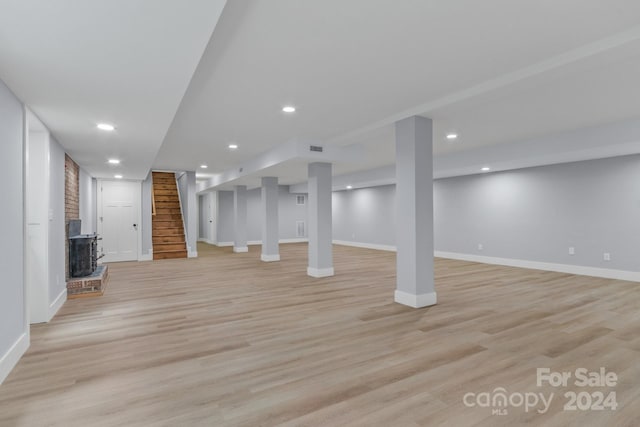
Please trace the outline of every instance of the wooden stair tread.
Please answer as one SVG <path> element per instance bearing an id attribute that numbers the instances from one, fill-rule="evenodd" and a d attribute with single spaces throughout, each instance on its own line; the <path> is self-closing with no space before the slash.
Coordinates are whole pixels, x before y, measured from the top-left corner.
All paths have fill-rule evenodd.
<path id="1" fill-rule="evenodd" d="M 186 240 L 178 190 L 176 182 L 175 173 L 167 172 L 152 172 L 153 188 L 153 194 L 155 206 L 155 213 L 152 217 L 152 228 L 153 260 L 164 259 L 187 258 Z"/>

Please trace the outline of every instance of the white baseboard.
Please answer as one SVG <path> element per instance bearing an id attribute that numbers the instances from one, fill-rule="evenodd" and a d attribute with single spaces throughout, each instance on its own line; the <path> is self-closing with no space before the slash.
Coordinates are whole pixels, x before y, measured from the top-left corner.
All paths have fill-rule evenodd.
<path id="1" fill-rule="evenodd" d="M 278 244 L 297 243 L 304 243 L 308 242 L 308 238 L 290 238 L 288 239 L 280 239 Z M 219 242 L 215 243 L 211 243 L 219 247 L 225 247 L 234 246 L 234 242 Z M 260 245 L 262 244 L 262 240 L 247 241 L 247 246 Z"/>
<path id="2" fill-rule="evenodd" d="M 24 332 L 5 354 L 0 359 L 0 385 L 2 383 L 13 369 L 29 347 L 30 341 L 28 332 Z"/>
<path id="3" fill-rule="evenodd" d="M 266 262 L 275 262 L 280 261 L 280 254 L 272 255 L 261 254 L 261 261 Z"/>
<path id="4" fill-rule="evenodd" d="M 395 290 L 394 301 L 398 303 L 415 308 L 420 308 L 435 305 L 437 302 L 437 296 L 435 292 L 424 294 L 416 295 L 405 292 L 399 290 Z"/>
<path id="5" fill-rule="evenodd" d="M 198 253 L 197 250 L 191 250 L 190 246 L 188 249 L 188 258 L 196 258 L 198 257 Z"/>
<path id="6" fill-rule="evenodd" d="M 307 274 L 312 277 L 317 278 L 329 277 L 334 275 L 334 267 L 320 269 L 309 267 L 307 269 Z"/>
<path id="7" fill-rule="evenodd" d="M 295 243 L 308 243 L 308 238 L 289 238 L 287 239 L 280 239 L 279 242 L 280 244 Z"/>
<path id="8" fill-rule="evenodd" d="M 390 245 L 376 244 L 347 241 L 339 240 L 333 240 L 332 243 L 338 245 L 348 246 L 362 248 L 372 249 L 376 250 L 391 251 L 395 252 L 397 247 Z"/>
<path id="9" fill-rule="evenodd" d="M 296 243 L 303 243 L 308 242 L 308 238 L 291 238 L 289 239 L 279 239 L 279 244 Z M 248 241 L 247 244 L 250 245 L 262 245 L 262 240 L 255 240 L 251 241 Z"/>
<path id="10" fill-rule="evenodd" d="M 151 248 L 146 254 L 142 254 L 139 258 L 139 261 L 153 261 L 153 251 Z"/>
<path id="11" fill-rule="evenodd" d="M 433 256 L 445 258 L 489 264 L 557 272 L 579 275 L 629 281 L 640 282 L 640 272 L 581 266 L 514 259 L 483 256 L 471 254 L 458 253 L 439 251 L 435 251 Z M 396 251 L 396 246 L 336 240 L 332 240 L 334 244 L 371 249 L 389 251 Z"/>
<path id="12" fill-rule="evenodd" d="M 233 252 L 236 253 L 244 253 L 248 252 L 248 248 L 247 246 L 241 247 L 235 247 L 234 245 L 233 250 Z"/>
<path id="13" fill-rule="evenodd" d="M 200 238 L 199 237 L 198 242 L 201 242 L 212 245 L 217 245 L 217 243 L 211 240 L 204 238 Z M 233 244 L 231 241 L 231 245 Z"/>
<path id="14" fill-rule="evenodd" d="M 469 254 L 435 251 L 435 256 L 438 257 L 474 262 L 523 268 L 557 272 L 579 275 L 621 280 L 640 282 L 640 272 L 627 271 L 601 268 L 542 262 L 525 260 L 504 258 L 484 256 Z"/>
<path id="15" fill-rule="evenodd" d="M 65 287 L 51 304 L 50 303 L 49 310 L 49 317 L 48 321 L 50 321 L 55 315 L 67 300 L 67 291 L 66 287 Z"/>

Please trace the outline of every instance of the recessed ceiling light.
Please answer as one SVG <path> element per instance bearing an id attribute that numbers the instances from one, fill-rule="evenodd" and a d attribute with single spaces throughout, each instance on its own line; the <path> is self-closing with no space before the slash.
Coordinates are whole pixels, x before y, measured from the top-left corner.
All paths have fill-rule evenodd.
<path id="1" fill-rule="evenodd" d="M 228 147 L 229 149 L 234 150 L 238 148 L 238 145 L 236 144 L 229 144 Z"/>
<path id="2" fill-rule="evenodd" d="M 98 128 L 105 131 L 112 131 L 116 128 L 113 125 L 105 123 L 99 123 L 98 125 L 97 123 L 97 128 Z"/>
<path id="3" fill-rule="evenodd" d="M 119 164 L 120 162 L 120 160 L 116 159 L 110 159 L 109 158 L 108 163 L 113 164 Z"/>
<path id="4" fill-rule="evenodd" d="M 491 170 L 491 168 L 489 167 L 482 167 L 481 170 L 482 171 L 486 172 Z"/>
<path id="5" fill-rule="evenodd" d="M 347 189 L 349 190 L 353 188 L 352 185 L 347 185 L 346 188 Z"/>
<path id="6" fill-rule="evenodd" d="M 124 177 L 121 175 L 114 175 L 114 178 L 118 179 L 122 179 Z"/>
<path id="7" fill-rule="evenodd" d="M 454 140 L 458 138 L 458 135 L 455 133 L 450 133 L 446 135 L 446 139 L 449 140 Z"/>
<path id="8" fill-rule="evenodd" d="M 200 165 L 200 169 L 201 168 L 205 169 L 208 168 L 208 165 L 204 164 Z"/>
<path id="9" fill-rule="evenodd" d="M 286 113 L 292 113 L 296 111 L 296 108 L 292 106 L 286 106 L 282 108 L 282 111 Z"/>

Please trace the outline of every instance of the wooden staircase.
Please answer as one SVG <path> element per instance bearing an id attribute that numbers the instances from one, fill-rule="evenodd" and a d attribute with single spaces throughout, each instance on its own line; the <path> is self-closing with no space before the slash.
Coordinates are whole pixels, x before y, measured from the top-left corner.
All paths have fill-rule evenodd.
<path id="1" fill-rule="evenodd" d="M 183 221 L 175 175 L 174 173 L 156 172 L 152 172 L 153 187 L 152 198 L 152 218 L 153 260 L 165 259 L 187 258 L 187 252 L 185 238 Z"/>

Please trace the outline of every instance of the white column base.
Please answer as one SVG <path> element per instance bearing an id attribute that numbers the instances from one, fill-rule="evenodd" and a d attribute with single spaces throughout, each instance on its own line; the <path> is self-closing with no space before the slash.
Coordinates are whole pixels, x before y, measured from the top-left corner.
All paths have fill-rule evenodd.
<path id="1" fill-rule="evenodd" d="M 420 308 L 435 305 L 437 302 L 437 297 L 435 292 L 424 294 L 417 295 L 404 292 L 399 290 L 395 290 L 395 302 L 401 304 L 415 308 Z"/>
<path id="2" fill-rule="evenodd" d="M 320 269 L 309 267 L 307 269 L 307 274 L 312 277 L 317 278 L 329 277 L 334 275 L 334 269 L 333 267 L 329 268 Z"/>
<path id="3" fill-rule="evenodd" d="M 266 262 L 273 262 L 280 261 L 280 255 L 278 254 L 274 255 L 270 255 L 262 254 L 261 257 L 261 261 Z"/>
<path id="4" fill-rule="evenodd" d="M 244 253 L 248 252 L 248 248 L 247 246 L 241 247 L 235 247 L 234 245 L 233 252 L 238 253 Z"/>

